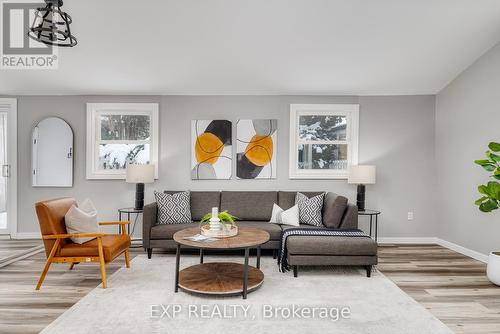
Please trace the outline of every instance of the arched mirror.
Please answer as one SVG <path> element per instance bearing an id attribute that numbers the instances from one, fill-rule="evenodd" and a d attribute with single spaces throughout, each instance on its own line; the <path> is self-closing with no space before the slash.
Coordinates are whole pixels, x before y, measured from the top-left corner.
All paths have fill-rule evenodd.
<path id="1" fill-rule="evenodd" d="M 73 132 L 68 123 L 61 119 L 56 117 L 50 117 L 42 120 L 35 126 L 32 132 L 32 187 L 72 187 L 73 183 Z"/>

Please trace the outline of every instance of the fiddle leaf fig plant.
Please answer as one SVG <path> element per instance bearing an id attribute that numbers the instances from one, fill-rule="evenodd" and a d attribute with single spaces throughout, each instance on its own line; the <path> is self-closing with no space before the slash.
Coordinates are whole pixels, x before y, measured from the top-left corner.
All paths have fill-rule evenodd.
<path id="1" fill-rule="evenodd" d="M 490 212 L 500 208 L 500 183 L 496 180 L 500 180 L 500 143 L 492 142 L 488 146 L 489 150 L 485 154 L 487 159 L 475 160 L 475 163 L 479 165 L 488 172 L 492 174 L 489 176 L 495 180 L 490 181 L 485 185 L 478 185 L 478 191 L 483 196 L 474 202 L 478 205 L 480 210 L 484 212 Z"/>

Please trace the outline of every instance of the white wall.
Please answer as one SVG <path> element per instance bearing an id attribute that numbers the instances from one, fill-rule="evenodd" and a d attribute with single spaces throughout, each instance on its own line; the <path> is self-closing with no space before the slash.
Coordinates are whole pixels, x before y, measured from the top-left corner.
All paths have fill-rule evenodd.
<path id="1" fill-rule="evenodd" d="M 436 160 L 439 191 L 435 197 L 438 206 L 439 222 L 439 237 L 446 240 L 485 254 L 491 251 L 500 249 L 500 212 L 487 214 L 480 212 L 474 204 L 475 200 L 480 197 L 477 191 L 477 185 L 488 182 L 488 173 L 472 162 L 476 159 L 482 159 L 489 141 L 500 141 L 500 43 L 479 59 L 437 95 L 436 104 Z"/>
<path id="2" fill-rule="evenodd" d="M 437 235 L 437 222 L 434 201 L 435 186 L 434 163 L 434 118 L 435 96 L 359 97 L 296 96 L 144 96 L 134 97 L 112 96 L 58 96 L 34 97 L 24 96 L 19 98 L 18 116 L 19 120 L 18 140 L 19 150 L 19 216 L 18 231 L 23 233 L 38 232 L 38 226 L 33 206 L 35 201 L 62 196 L 74 196 L 81 200 L 87 197 L 93 199 L 99 210 L 101 219 L 117 219 L 117 208 L 133 205 L 134 185 L 117 180 L 111 181 L 85 180 L 85 102 L 160 102 L 160 154 L 159 179 L 154 185 L 146 185 L 146 203 L 153 200 L 152 189 L 231 190 L 318 190 L 333 191 L 348 196 L 351 201 L 355 200 L 355 186 L 347 184 L 346 180 L 288 180 L 289 103 L 359 103 L 361 107 L 360 114 L 360 163 L 376 164 L 378 168 L 377 184 L 367 186 L 367 207 L 379 209 L 383 212 L 380 223 L 379 235 L 383 237 L 432 237 Z M 209 118 L 218 119 L 225 118 L 235 121 L 239 118 L 278 118 L 277 180 L 190 181 L 190 120 Z M 66 120 L 72 127 L 75 135 L 74 152 L 75 151 L 74 188 L 32 188 L 30 178 L 30 131 L 37 122 L 48 116 L 57 116 Z M 415 220 L 407 222 L 407 213 L 410 209 L 415 212 Z"/>

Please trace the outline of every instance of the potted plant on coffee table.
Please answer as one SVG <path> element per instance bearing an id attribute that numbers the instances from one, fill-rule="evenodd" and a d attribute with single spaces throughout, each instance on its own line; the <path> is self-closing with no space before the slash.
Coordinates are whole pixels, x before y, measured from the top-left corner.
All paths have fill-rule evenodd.
<path id="1" fill-rule="evenodd" d="M 478 186 L 478 191 L 481 193 L 482 197 L 476 200 L 475 204 L 478 205 L 480 210 L 488 213 L 500 208 L 500 183 L 498 182 L 500 179 L 500 143 L 492 142 L 488 146 L 489 149 L 486 153 L 486 159 L 476 160 L 475 163 L 481 166 L 490 173 L 491 180 L 487 184 Z M 489 253 L 489 259 L 487 269 L 487 275 L 489 280 L 496 285 L 500 285 L 500 251 L 498 251 Z"/>
<path id="2" fill-rule="evenodd" d="M 221 238 L 234 236 L 238 234 L 238 229 L 236 223 L 237 218 L 226 211 L 218 212 L 217 208 L 213 208 L 212 212 L 205 215 L 201 220 L 201 231 L 203 235 L 214 237 L 219 237 Z"/>

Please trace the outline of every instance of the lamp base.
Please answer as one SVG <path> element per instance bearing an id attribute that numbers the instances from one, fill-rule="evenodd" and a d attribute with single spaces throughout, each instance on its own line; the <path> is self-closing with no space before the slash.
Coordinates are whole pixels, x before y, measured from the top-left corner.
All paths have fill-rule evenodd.
<path id="1" fill-rule="evenodd" d="M 364 211 L 365 209 L 365 192 L 366 188 L 365 185 L 362 184 L 358 184 L 357 189 L 357 206 L 359 211 Z"/>
<path id="2" fill-rule="evenodd" d="M 137 183 L 136 186 L 135 205 L 134 209 L 137 210 L 143 210 L 144 206 L 144 183 Z"/>

